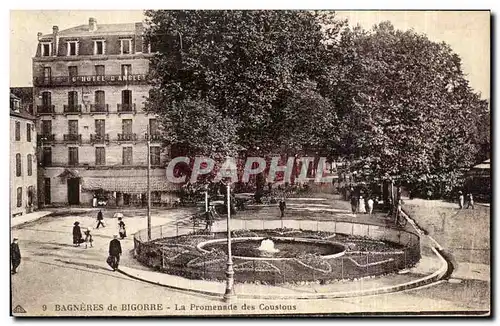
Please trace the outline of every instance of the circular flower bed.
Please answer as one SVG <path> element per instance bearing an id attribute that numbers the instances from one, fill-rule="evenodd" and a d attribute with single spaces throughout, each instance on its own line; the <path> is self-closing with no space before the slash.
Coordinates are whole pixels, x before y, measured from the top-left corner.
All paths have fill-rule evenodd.
<path id="1" fill-rule="evenodd" d="M 405 247 L 395 243 L 348 235 L 304 230 L 276 229 L 272 230 L 239 230 L 232 233 L 232 246 L 234 277 L 236 282 L 257 282 L 266 284 L 291 283 L 310 281 L 318 281 L 323 282 L 331 280 L 351 279 L 391 273 L 414 265 L 420 259 L 419 255 L 414 255 L 415 248 Z M 135 257 L 141 262 L 162 272 L 194 279 L 225 280 L 227 264 L 227 246 L 226 233 L 199 233 L 155 240 L 142 247 Z M 278 250 L 276 253 L 261 255 L 257 249 L 264 239 L 271 239 Z"/>

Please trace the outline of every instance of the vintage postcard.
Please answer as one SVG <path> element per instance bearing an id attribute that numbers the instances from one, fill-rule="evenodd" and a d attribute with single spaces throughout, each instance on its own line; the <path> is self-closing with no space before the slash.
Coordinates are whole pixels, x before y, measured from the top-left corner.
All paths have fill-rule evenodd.
<path id="1" fill-rule="evenodd" d="M 490 11 L 200 10 L 81 11 L 75 10 L 18 11 L 10 11 L 10 273 L 11 317 L 193 316 L 342 316 L 346 315 L 491 316 L 490 231 L 491 176 L 490 101 Z"/>

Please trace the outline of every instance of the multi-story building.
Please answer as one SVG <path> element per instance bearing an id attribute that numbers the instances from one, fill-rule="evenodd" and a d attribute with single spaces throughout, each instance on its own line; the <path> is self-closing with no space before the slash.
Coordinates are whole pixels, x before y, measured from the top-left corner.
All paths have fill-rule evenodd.
<path id="1" fill-rule="evenodd" d="M 142 41 L 143 23 L 117 24 L 99 24 L 91 17 L 89 23 L 60 31 L 55 25 L 51 34 L 38 33 L 39 44 L 33 62 L 34 106 L 38 121 L 41 169 L 42 174 L 39 183 L 42 204 L 53 204 L 88 205 L 95 202 L 94 198 L 109 205 L 129 205 L 145 203 L 147 188 L 147 149 L 148 129 L 150 134 L 151 186 L 152 202 L 166 202 L 170 200 L 171 185 L 165 181 L 165 156 L 161 151 L 156 117 L 144 111 L 145 102 L 149 89 L 147 82 L 150 48 Z"/>
<path id="2" fill-rule="evenodd" d="M 11 162 L 10 167 L 10 216 L 13 217 L 32 212 L 37 206 L 36 193 L 37 195 L 37 169 L 36 146 L 36 134 L 34 117 L 21 107 L 20 98 L 11 93 L 10 98 L 10 158 Z"/>

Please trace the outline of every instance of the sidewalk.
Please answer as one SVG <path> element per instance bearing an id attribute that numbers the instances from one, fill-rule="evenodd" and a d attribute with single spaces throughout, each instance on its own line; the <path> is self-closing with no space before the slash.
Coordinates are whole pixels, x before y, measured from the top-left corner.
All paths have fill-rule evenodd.
<path id="1" fill-rule="evenodd" d="M 52 211 L 47 211 L 41 210 L 43 211 L 38 211 L 20 216 L 15 217 L 11 219 L 11 228 L 30 222 L 37 220 L 52 213 Z"/>

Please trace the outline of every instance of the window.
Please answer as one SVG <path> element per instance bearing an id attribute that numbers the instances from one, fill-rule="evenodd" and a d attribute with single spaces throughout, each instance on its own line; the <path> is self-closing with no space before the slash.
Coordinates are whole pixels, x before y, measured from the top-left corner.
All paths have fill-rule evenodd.
<path id="1" fill-rule="evenodd" d="M 41 55 L 44 56 L 50 56 L 51 54 L 51 43 L 49 42 L 45 42 L 47 43 L 41 43 Z"/>
<path id="2" fill-rule="evenodd" d="M 95 91 L 95 103 L 96 107 L 104 107 L 105 103 L 105 92 L 101 90 L 97 90 L 99 91 Z"/>
<path id="3" fill-rule="evenodd" d="M 71 41 L 67 42 L 67 55 L 70 56 L 74 56 L 78 55 L 78 42 L 76 41 Z"/>
<path id="4" fill-rule="evenodd" d="M 132 119 L 122 119 L 122 133 L 125 134 L 132 134 Z"/>
<path id="5" fill-rule="evenodd" d="M 160 165 L 160 147 L 158 146 L 154 146 L 156 147 L 150 147 L 150 164 L 153 165 Z"/>
<path id="6" fill-rule="evenodd" d="M 121 72 L 122 76 L 127 76 L 132 74 L 132 66 L 129 64 L 124 64 L 126 65 L 121 65 Z"/>
<path id="7" fill-rule="evenodd" d="M 43 93 L 42 91 L 42 104 L 43 108 L 48 109 L 52 108 L 51 107 L 51 92 L 44 91 Z"/>
<path id="8" fill-rule="evenodd" d="M 78 165 L 78 147 L 69 147 L 68 150 L 68 165 Z"/>
<path id="9" fill-rule="evenodd" d="M 121 107 L 122 105 L 122 111 L 128 111 L 132 110 L 132 91 L 130 90 L 123 90 L 122 93 L 122 102 Z"/>
<path id="10" fill-rule="evenodd" d="M 132 165 L 133 160 L 132 153 L 132 147 L 123 147 L 123 165 Z"/>
<path id="11" fill-rule="evenodd" d="M 31 129 L 32 125 L 29 123 L 28 122 L 26 126 L 27 134 L 27 142 L 31 142 L 32 141 L 31 138 Z"/>
<path id="12" fill-rule="evenodd" d="M 104 75 L 105 75 L 105 66 L 103 65 L 95 65 L 95 74 L 99 76 Z"/>
<path id="13" fill-rule="evenodd" d="M 71 110 L 77 110 L 78 106 L 78 92 L 74 91 L 70 91 L 69 93 L 68 91 L 68 108 Z"/>
<path id="14" fill-rule="evenodd" d="M 121 42 L 121 54 L 128 54 L 132 53 L 132 50 L 131 39 L 122 39 Z"/>
<path id="15" fill-rule="evenodd" d="M 28 202 L 28 206 L 32 206 L 33 205 L 34 193 L 34 188 L 33 186 L 29 186 L 27 190 L 27 196 Z"/>
<path id="16" fill-rule="evenodd" d="M 20 122 L 15 122 L 15 139 L 16 141 L 20 141 L 21 139 L 20 126 Z"/>
<path id="17" fill-rule="evenodd" d="M 21 207 L 22 205 L 22 187 L 18 187 L 17 190 L 17 207 Z"/>
<path id="18" fill-rule="evenodd" d="M 68 71 L 69 77 L 74 77 L 78 76 L 78 67 L 76 66 L 68 66 Z"/>
<path id="19" fill-rule="evenodd" d="M 105 54 L 105 41 L 103 40 L 95 40 L 94 43 L 94 55 L 101 55 Z"/>
<path id="20" fill-rule="evenodd" d="M 50 120 L 42 120 L 41 131 L 42 129 L 42 135 L 46 135 L 45 136 L 53 134 L 52 133 L 52 121 Z"/>
<path id="21" fill-rule="evenodd" d="M 19 177 L 22 175 L 22 169 L 21 154 L 17 153 L 19 154 L 16 154 L 16 176 Z"/>
<path id="22" fill-rule="evenodd" d="M 32 156 L 33 155 L 29 154 L 27 156 L 27 174 L 28 176 L 32 176 Z"/>
<path id="23" fill-rule="evenodd" d="M 95 150 L 95 164 L 98 165 L 105 165 L 105 148 L 103 147 L 96 147 Z"/>
<path id="24" fill-rule="evenodd" d="M 105 135 L 105 120 L 103 119 L 96 119 L 95 122 L 95 131 L 97 136 L 100 137 L 104 137 Z"/>
<path id="25" fill-rule="evenodd" d="M 154 135 L 158 134 L 158 123 L 157 119 L 150 119 L 149 122 L 149 133 L 152 135 Z"/>
<path id="26" fill-rule="evenodd" d="M 43 155 L 42 160 L 43 166 L 51 166 L 52 164 L 52 148 L 50 147 L 44 147 L 43 150 Z"/>
<path id="27" fill-rule="evenodd" d="M 44 67 L 43 75 L 44 81 L 45 83 L 49 83 L 51 80 L 51 67 Z"/>
<path id="28" fill-rule="evenodd" d="M 68 120 L 68 133 L 71 135 L 77 135 L 78 133 L 78 120 Z"/>

